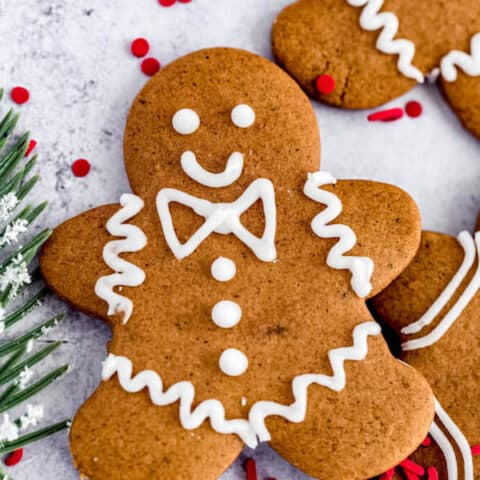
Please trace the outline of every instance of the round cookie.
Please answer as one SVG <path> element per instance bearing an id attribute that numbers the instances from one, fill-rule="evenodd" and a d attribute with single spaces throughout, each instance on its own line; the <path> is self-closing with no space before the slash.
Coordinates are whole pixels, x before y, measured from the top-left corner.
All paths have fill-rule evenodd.
<path id="1" fill-rule="evenodd" d="M 447 439 L 443 448 L 434 443 L 428 447 L 420 447 L 413 457 L 421 465 L 433 465 L 439 472 L 440 480 L 457 478 L 451 468 L 458 470 L 459 478 L 471 479 L 480 477 L 480 463 L 478 457 L 471 457 L 470 448 L 480 443 L 480 417 L 477 412 L 480 395 L 478 364 L 480 360 L 480 346 L 478 340 L 480 297 L 480 269 L 479 264 L 480 236 L 477 232 L 474 239 L 468 232 L 462 232 L 457 239 L 440 233 L 423 232 L 419 251 L 411 264 L 394 283 L 370 302 L 377 317 L 395 330 L 403 341 L 401 358 L 417 369 L 427 378 L 444 413 L 437 416 L 435 422 Z M 448 416 L 457 430 L 449 425 Z M 449 454 L 450 447 L 453 448 L 454 455 Z M 449 472 L 447 468 L 448 463 L 452 464 Z"/>
<path id="2" fill-rule="evenodd" d="M 474 37 L 480 30 L 480 5 L 470 0 L 419 3 L 415 0 L 299 0 L 279 13 L 272 30 L 272 48 L 278 63 L 295 78 L 309 95 L 325 103 L 344 108 L 359 109 L 376 107 L 401 95 L 431 74 L 435 77 L 436 69 L 441 68 L 440 83 L 446 98 L 466 128 L 479 137 L 480 111 L 478 107 L 480 64 L 480 37 Z M 322 93 L 316 87 L 316 79 L 321 75 L 330 75 L 335 81 L 335 89 L 330 93 Z M 474 38 L 476 46 L 471 59 L 461 59 L 459 68 L 455 68 L 459 57 L 469 56 Z M 457 79 L 446 79 L 444 74 L 451 75 L 452 69 Z M 456 51 L 453 65 L 446 57 L 452 60 L 452 51 Z M 469 70 L 469 76 L 462 70 Z"/>
<path id="3" fill-rule="evenodd" d="M 364 301 L 382 290 L 411 262 L 420 241 L 420 221 L 415 203 L 405 192 L 393 186 L 369 181 L 335 179 L 319 169 L 320 145 L 316 118 L 307 97 L 287 74 L 267 60 L 242 50 L 220 48 L 199 51 L 174 61 L 151 79 L 133 103 L 125 131 L 125 164 L 134 194 L 122 195 L 120 206 L 98 207 L 58 226 L 41 255 L 41 269 L 49 286 L 76 307 L 111 324 L 114 333 L 103 369 L 104 382 L 78 413 L 72 426 L 71 447 L 77 469 L 91 480 L 116 480 L 126 473 L 134 480 L 162 477 L 181 480 L 218 478 L 246 444 L 254 448 L 259 441 L 267 441 L 290 462 L 316 478 L 360 480 L 380 473 L 410 454 L 424 438 L 434 417 L 431 389 L 419 373 L 392 357 Z M 235 263 L 235 269 L 219 275 L 215 264 L 220 256 Z M 239 105 L 248 105 L 249 109 L 232 120 L 232 111 Z M 196 112 L 178 115 L 183 108 Z"/>

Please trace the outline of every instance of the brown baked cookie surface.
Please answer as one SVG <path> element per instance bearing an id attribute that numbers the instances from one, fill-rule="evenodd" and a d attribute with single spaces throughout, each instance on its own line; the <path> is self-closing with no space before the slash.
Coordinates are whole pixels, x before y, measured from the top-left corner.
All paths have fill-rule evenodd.
<path id="1" fill-rule="evenodd" d="M 346 180 L 335 183 L 322 172 L 308 176 L 319 169 L 319 140 L 316 119 L 308 99 L 292 79 L 269 61 L 245 51 L 220 48 L 195 52 L 168 65 L 147 84 L 133 103 L 125 131 L 125 162 L 132 189 L 144 203 L 144 207 L 123 217 L 123 244 L 106 232 L 112 231 L 112 219 L 128 209 L 127 197 L 122 197 L 122 206 L 98 207 L 58 226 L 41 257 L 41 268 L 48 284 L 61 296 L 81 310 L 110 323 L 114 332 L 104 369 L 105 381 L 77 415 L 72 426 L 71 447 L 77 469 L 91 480 L 117 480 L 127 475 L 133 480 L 161 478 L 214 480 L 231 464 L 244 445 L 271 438 L 271 445 L 290 462 L 316 478 L 361 480 L 380 473 L 409 455 L 426 436 L 434 414 L 431 389 L 420 374 L 392 357 L 364 301 L 387 286 L 411 262 L 420 241 L 420 221 L 415 203 L 405 192 L 393 186 L 370 181 Z M 105 296 L 94 295 L 100 279 L 111 279 L 112 270 L 105 264 L 105 249 L 131 265 L 119 269 L 109 292 L 132 302 L 131 317 L 116 309 L 109 315 Z M 219 257 L 233 261 L 235 274 L 220 281 L 212 269 Z M 133 266 L 144 272 L 145 280 L 132 287 L 121 281 Z M 371 263 L 375 268 L 356 284 L 354 270 Z M 310 224 L 321 212 L 330 216 L 315 234 Z M 307 178 L 323 201 L 304 195 Z M 218 302 L 231 302 L 219 319 L 212 312 Z M 237 362 L 221 362 L 227 349 L 235 349 Z M 148 243 L 137 250 L 133 244 L 141 231 Z M 190 109 L 186 122 L 175 123 L 180 109 Z M 232 304 L 241 308 L 241 319 L 230 317 Z M 162 199 L 169 195 L 170 225 Z M 341 253 L 334 249 L 340 237 L 346 243 Z M 197 161 L 186 162 L 184 152 L 193 152 Z M 196 246 L 180 256 L 181 249 L 197 240 Z M 238 105 L 248 106 L 239 117 L 233 111 Z M 172 392 L 183 391 L 181 406 Z M 212 226 L 208 235 L 201 236 L 206 224 Z M 327 223 L 340 224 L 336 234 Z M 172 243 L 171 225 L 179 244 Z M 126 361 L 134 371 L 121 370 Z M 368 287 L 361 296 L 353 290 Z M 238 371 L 246 357 L 248 365 Z"/>
<path id="2" fill-rule="evenodd" d="M 371 304 L 378 318 L 390 326 L 400 335 L 403 345 L 402 359 L 426 376 L 444 413 L 436 416 L 435 423 L 446 437 L 447 447 L 441 448 L 435 443 L 428 447 L 420 447 L 412 458 L 420 464 L 426 466 L 432 465 L 438 470 L 440 480 L 455 478 L 447 469 L 448 458 L 458 469 L 458 478 L 480 478 L 480 463 L 477 456 L 469 456 L 470 448 L 480 444 L 480 418 L 478 414 L 478 401 L 480 397 L 480 379 L 478 365 L 480 358 L 480 347 L 478 331 L 480 327 L 480 307 L 478 251 L 480 247 L 480 238 L 474 239 L 465 231 L 457 239 L 440 233 L 424 232 L 419 251 L 410 266 L 383 292 L 372 300 Z M 474 475 L 467 475 L 473 461 Z M 448 445 L 453 448 L 454 456 L 448 454 Z M 457 428 L 457 433 L 450 425 L 447 416 Z M 457 287 L 447 289 L 449 284 Z M 415 329 L 412 325 L 420 325 Z M 422 324 L 417 323 L 422 318 Z"/>
<path id="3" fill-rule="evenodd" d="M 480 31 L 480 5 L 470 0 L 432 2 L 413 0 L 386 0 L 382 2 L 351 0 L 298 0 L 279 14 L 272 28 L 272 49 L 279 64 L 292 75 L 309 95 L 320 101 L 343 108 L 360 109 L 377 107 L 401 95 L 417 84 L 420 79 L 402 72 L 397 65 L 399 54 L 388 54 L 377 48 L 380 35 L 388 36 L 380 26 L 388 22 L 388 31 L 394 32 L 393 41 L 398 43 L 389 46 L 390 51 L 397 52 L 400 47 L 398 42 L 406 40 L 414 47 L 413 58 L 404 60 L 417 69 L 420 76 L 426 76 L 442 65 L 442 60 L 454 50 L 470 55 L 472 38 Z M 480 37 L 473 57 L 473 62 L 476 66 L 473 76 L 466 75 L 460 67 L 456 69 L 457 79 L 448 81 L 440 74 L 439 82 L 447 100 L 465 127 L 478 137 L 480 128 L 480 110 L 478 102 L 480 87 Z M 324 93 L 316 87 L 316 79 L 322 75 L 329 75 L 335 80 L 335 89 L 329 93 Z M 376 22 L 375 29 L 368 29 L 360 24 L 367 17 Z M 376 15 L 394 15 L 393 19 Z M 377 4 L 381 5 L 380 10 L 374 10 Z"/>

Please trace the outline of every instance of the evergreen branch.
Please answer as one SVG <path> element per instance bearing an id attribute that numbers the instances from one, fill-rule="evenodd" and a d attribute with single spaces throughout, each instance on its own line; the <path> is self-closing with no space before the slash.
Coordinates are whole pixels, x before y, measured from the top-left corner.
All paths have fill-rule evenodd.
<path id="1" fill-rule="evenodd" d="M 0 376 L 0 386 L 14 379 L 26 368 L 30 368 L 44 359 L 56 350 L 63 342 L 57 341 L 37 352 L 16 365 L 12 366 L 4 371 Z"/>
<path id="2" fill-rule="evenodd" d="M 24 348 L 19 348 L 18 351 L 14 352 L 8 360 L 4 363 L 0 369 L 0 375 L 2 375 L 12 367 L 17 364 L 17 363 L 20 359 L 26 352 L 26 347 L 22 347 Z"/>
<path id="3" fill-rule="evenodd" d="M 60 321 L 64 319 L 65 314 L 63 313 L 50 319 L 39 326 L 31 330 L 22 336 L 6 343 L 0 347 L 0 357 L 11 353 L 15 351 L 19 348 L 27 344 L 29 341 L 38 339 L 46 333 L 50 329 L 56 326 Z"/>
<path id="4" fill-rule="evenodd" d="M 7 316 L 4 320 L 4 327 L 5 329 L 10 327 L 22 319 L 38 307 L 45 296 L 47 292 L 47 288 L 42 288 L 39 292 L 32 297 L 24 304 L 16 310 Z"/>
<path id="5" fill-rule="evenodd" d="M 23 389 L 19 389 L 19 392 L 13 395 L 5 401 L 0 403 L 0 414 L 22 403 L 43 390 L 60 377 L 68 370 L 69 366 L 70 365 L 66 364 L 52 371 L 48 374 L 44 376 L 37 382 Z"/>
<path id="6" fill-rule="evenodd" d="M 15 440 L 10 442 L 6 442 L 0 445 L 0 455 L 4 455 L 16 450 L 24 447 L 29 444 L 45 438 L 56 433 L 66 429 L 70 428 L 72 420 L 68 419 L 50 426 L 30 433 L 22 436 Z"/>

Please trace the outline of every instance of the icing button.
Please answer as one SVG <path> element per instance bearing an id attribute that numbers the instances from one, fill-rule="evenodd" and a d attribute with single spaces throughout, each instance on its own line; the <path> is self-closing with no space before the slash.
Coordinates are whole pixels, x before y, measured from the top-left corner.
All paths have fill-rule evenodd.
<path id="1" fill-rule="evenodd" d="M 230 259 L 223 257 L 218 257 L 212 264 L 211 269 L 211 273 L 214 279 L 220 282 L 225 282 L 229 281 L 233 279 L 236 273 L 236 266 L 234 262 Z"/>
<path id="2" fill-rule="evenodd" d="M 240 376 L 247 370 L 248 366 L 248 359 L 246 355 L 242 352 L 234 348 L 229 348 L 224 351 L 221 355 L 219 361 L 219 365 L 222 372 L 229 376 Z"/>
<path id="3" fill-rule="evenodd" d="M 235 302 L 227 300 L 222 300 L 215 304 L 211 312 L 212 320 L 218 327 L 223 328 L 231 328 L 238 324 L 240 320 L 242 315 L 242 311 L 240 306 Z"/>

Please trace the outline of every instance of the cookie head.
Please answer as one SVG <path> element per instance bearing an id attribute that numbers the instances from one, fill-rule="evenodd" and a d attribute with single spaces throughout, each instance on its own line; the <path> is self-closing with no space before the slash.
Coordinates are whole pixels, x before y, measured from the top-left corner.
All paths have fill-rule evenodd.
<path id="1" fill-rule="evenodd" d="M 196 52 L 171 63 L 149 82 L 135 100 L 128 119 L 125 135 L 125 163 L 132 188 L 139 196 L 154 195 L 163 187 L 187 188 L 196 194 L 218 195 L 219 200 L 234 196 L 244 189 L 254 178 L 264 177 L 290 188 L 301 183 L 307 172 L 318 169 L 320 157 L 319 135 L 314 113 L 307 99 L 291 80 L 279 72 L 278 68 L 263 58 L 240 50 L 218 48 Z M 296 169 L 287 168 L 287 161 L 296 164 Z M 228 186 L 224 193 L 219 191 Z"/>

